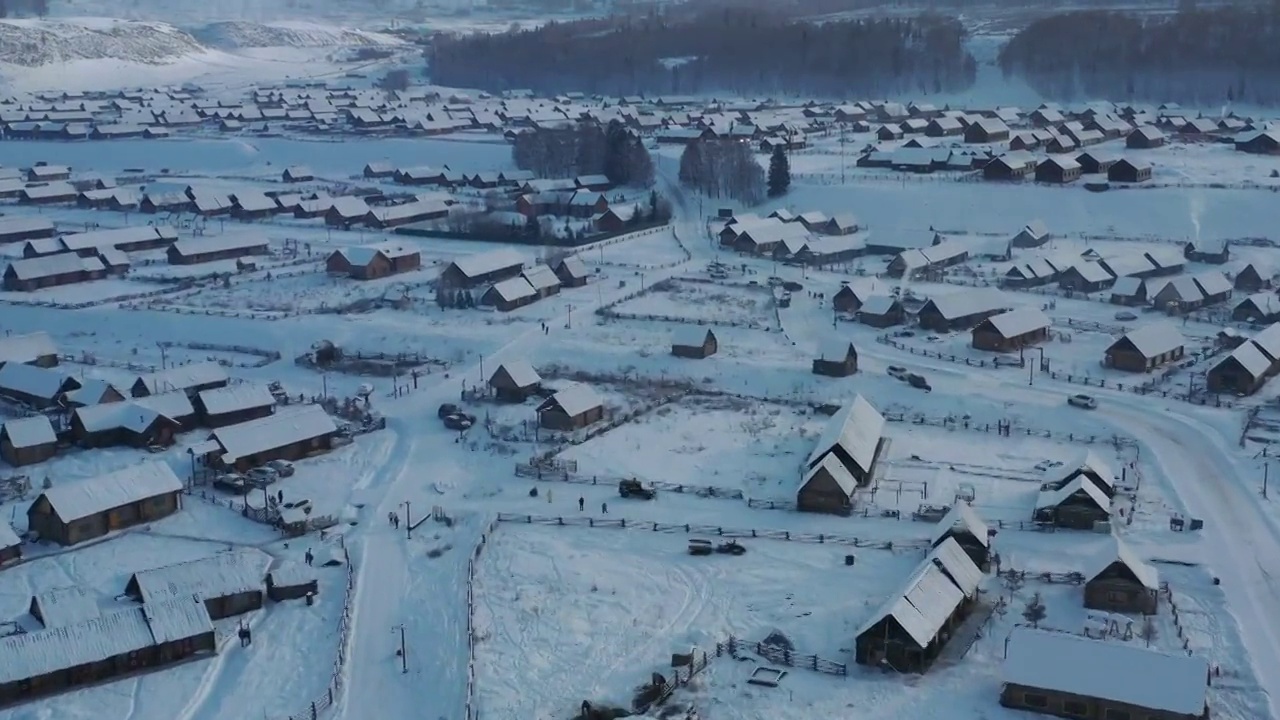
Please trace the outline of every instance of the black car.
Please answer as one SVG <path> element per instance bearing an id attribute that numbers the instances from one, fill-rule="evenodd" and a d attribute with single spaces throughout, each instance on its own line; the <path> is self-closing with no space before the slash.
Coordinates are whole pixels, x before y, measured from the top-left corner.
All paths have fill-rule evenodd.
<path id="1" fill-rule="evenodd" d="M 910 386 L 927 391 L 931 391 L 931 387 L 926 378 L 917 374 L 909 374 L 907 377 L 907 381 Z"/>

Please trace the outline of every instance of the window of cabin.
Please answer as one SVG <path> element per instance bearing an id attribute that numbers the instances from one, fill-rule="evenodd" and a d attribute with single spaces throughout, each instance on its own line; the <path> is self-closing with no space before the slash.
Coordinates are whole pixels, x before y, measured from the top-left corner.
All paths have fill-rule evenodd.
<path id="1" fill-rule="evenodd" d="M 1088 707 L 1084 702 L 1067 700 L 1063 702 L 1063 711 L 1066 715 L 1074 717 L 1088 717 Z"/>
<path id="2" fill-rule="evenodd" d="M 1024 693 L 1023 698 L 1023 704 L 1028 707 L 1033 708 L 1047 708 L 1049 703 L 1047 696 L 1039 694 L 1028 693 Z"/>
<path id="3" fill-rule="evenodd" d="M 1121 591 L 1108 591 L 1106 594 L 1106 600 L 1111 603 L 1120 603 L 1128 601 L 1128 593 Z"/>
<path id="4" fill-rule="evenodd" d="M 1128 711 L 1111 708 L 1105 709 L 1104 720 L 1131 720 L 1131 715 Z"/>

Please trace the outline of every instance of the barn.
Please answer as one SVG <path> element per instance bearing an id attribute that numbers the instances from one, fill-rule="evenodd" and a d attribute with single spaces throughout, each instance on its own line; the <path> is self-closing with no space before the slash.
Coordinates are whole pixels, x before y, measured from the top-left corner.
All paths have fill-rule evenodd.
<path id="1" fill-rule="evenodd" d="M 172 244 L 166 251 L 169 264 L 190 265 L 239 258 L 256 255 L 270 255 L 269 242 L 265 237 L 254 235 L 243 235 L 232 234 L 212 237 L 205 236 L 180 240 Z"/>
<path id="2" fill-rule="evenodd" d="M 1231 319 L 1240 322 L 1248 322 L 1258 324 L 1271 324 L 1280 318 L 1280 296 L 1270 292 L 1262 292 L 1249 295 L 1234 306 Z"/>
<path id="3" fill-rule="evenodd" d="M 43 462 L 55 456 L 57 452 L 57 437 L 48 417 L 44 415 L 35 415 L 30 417 L 9 419 L 0 428 L 0 458 L 14 468 Z"/>
<path id="4" fill-rule="evenodd" d="M 1067 718 L 1126 718 L 1148 720 L 1207 720 L 1209 713 L 1207 694 L 1211 675 L 1209 664 L 1203 657 L 1182 652 L 1164 653 L 1144 648 L 1139 644 L 1093 639 L 1071 633 L 1053 632 L 1019 625 L 1007 637 L 1000 704 L 1005 707 Z"/>
<path id="5" fill-rule="evenodd" d="M 873 295 L 866 298 L 856 315 L 859 322 L 869 326 L 883 329 L 901 324 L 906 320 L 906 313 L 904 307 L 895 297 L 884 295 Z"/>
<path id="6" fill-rule="evenodd" d="M 858 354 L 852 342 L 840 339 L 830 339 L 825 341 L 820 345 L 817 355 L 812 362 L 812 373 L 830 377 L 847 377 L 857 372 L 858 366 Z"/>
<path id="7" fill-rule="evenodd" d="M 718 339 L 712 330 L 704 326 L 684 326 L 677 329 L 673 335 L 671 352 L 673 356 L 691 359 L 704 359 L 713 355 L 718 351 Z"/>
<path id="8" fill-rule="evenodd" d="M 518 252 L 508 249 L 503 249 L 465 256 L 453 261 L 441 272 L 440 283 L 443 288 L 473 288 L 489 283 L 493 283 L 519 276 L 523 270 L 525 261 Z"/>
<path id="9" fill-rule="evenodd" d="M 216 362 L 206 361 L 171 367 L 153 374 L 136 378 L 130 387 L 130 396 L 137 398 L 178 391 L 184 392 L 192 399 L 201 391 L 224 387 L 229 384 L 230 379 L 225 369 Z"/>
<path id="10" fill-rule="evenodd" d="M 333 418 L 318 405 L 305 405 L 299 408 L 283 410 L 267 417 L 220 428 L 214 431 L 210 438 L 219 448 L 213 452 L 215 465 L 243 472 L 276 459 L 293 461 L 329 451 L 338 430 Z"/>
<path id="11" fill-rule="evenodd" d="M 524 277 L 518 276 L 497 282 L 484 293 L 480 299 L 481 304 L 492 306 L 502 312 L 509 312 L 533 303 L 539 299 L 537 292 Z"/>
<path id="12" fill-rule="evenodd" d="M 1271 273 L 1259 269 L 1256 264 L 1251 262 L 1242 268 L 1236 276 L 1234 283 L 1235 289 L 1245 292 L 1256 292 L 1270 287 Z"/>
<path id="13" fill-rule="evenodd" d="M 853 506 L 853 497 L 859 485 L 851 473 L 834 454 L 827 454 L 803 476 L 797 494 L 797 511 L 846 515 L 851 513 Z"/>
<path id="14" fill-rule="evenodd" d="M 931 548 L 937 548 L 949 539 L 953 540 L 977 567 L 985 572 L 989 569 L 991 549 L 990 545 L 991 533 L 988 527 L 967 502 L 956 502 L 938 524 L 931 541 Z"/>
<path id="15" fill-rule="evenodd" d="M 1058 282 L 1060 288 L 1073 292 L 1088 293 L 1097 292 L 1113 286 L 1117 278 L 1100 263 L 1095 261 L 1087 261 L 1077 263 L 1061 273 Z"/>
<path id="16" fill-rule="evenodd" d="M 303 166 L 292 166 L 285 169 L 282 173 L 282 182 L 288 183 L 309 182 L 315 180 L 315 175 L 310 169 Z"/>
<path id="17" fill-rule="evenodd" d="M 834 455 L 854 478 L 859 486 L 868 486 L 871 482 L 885 445 L 884 431 L 885 421 L 880 412 L 859 394 L 854 400 L 843 407 L 829 420 L 825 429 L 807 460 L 806 467 L 809 472 L 821 463 L 826 456 Z"/>
<path id="18" fill-rule="evenodd" d="M 1003 294 L 996 290 L 987 288 L 976 288 L 952 292 L 929 299 L 916 315 L 921 327 L 938 332 L 944 332 L 972 328 L 986 319 L 1009 310 L 1010 304 Z"/>
<path id="19" fill-rule="evenodd" d="M 215 631 L 203 604 L 190 597 L 176 597 L 171 600 L 142 607 L 130 607 L 94 616 L 73 624 L 0 638 L 0 705 L 29 701 L 79 687 L 174 664 L 192 657 L 215 654 L 217 650 Z"/>
<path id="20" fill-rule="evenodd" d="M 832 297 L 832 306 L 834 311 L 839 312 L 850 313 L 857 312 L 862 305 L 865 295 L 860 296 L 858 291 L 854 290 L 851 286 L 846 284 L 841 286 Z"/>
<path id="21" fill-rule="evenodd" d="M 79 446 L 89 448 L 128 446 L 140 448 L 167 447 L 174 444 L 176 436 L 184 429 L 179 422 L 157 411 L 134 402 L 117 402 L 76 408 L 72 413 L 70 421 L 70 433 Z"/>
<path id="22" fill-rule="evenodd" d="M 1124 541 L 1114 537 L 1085 567 L 1084 607 L 1108 612 L 1150 615 L 1157 613 L 1160 586 L 1158 572 L 1155 567 L 1141 560 Z"/>
<path id="23" fill-rule="evenodd" d="M 1185 354 L 1184 339 L 1177 327 L 1166 321 L 1160 321 L 1139 328 L 1130 332 L 1111 345 L 1105 352 L 1104 358 L 1106 366 L 1130 372 L 1147 372 L 1161 365 L 1180 360 Z"/>
<path id="24" fill-rule="evenodd" d="M 560 390 L 540 404 L 536 410 L 540 424 L 544 428 L 568 432 L 585 427 L 603 419 L 604 415 L 603 403 L 597 393 L 586 383 L 575 383 Z"/>
<path id="25" fill-rule="evenodd" d="M 69 546 L 129 527 L 154 521 L 177 512 L 181 506 L 179 497 L 184 486 L 167 464 L 158 462 L 143 462 L 115 472 L 80 481 L 56 485 L 42 493 L 28 509 L 28 527 L 42 539 Z"/>
<path id="26" fill-rule="evenodd" d="M 1064 528 L 1084 530 L 1093 530 L 1098 523 L 1110 521 L 1111 499 L 1091 480 L 1085 476 L 1079 476 L 1057 489 L 1045 488 L 1039 493 L 1033 518 L 1037 522 Z"/>
<path id="27" fill-rule="evenodd" d="M 1035 180 L 1042 183 L 1061 184 L 1069 183 L 1079 179 L 1083 173 L 1083 166 L 1075 160 L 1060 156 L 1048 158 L 1037 165 L 1035 172 Z"/>
<path id="28" fill-rule="evenodd" d="M 51 238 L 55 235 L 55 227 L 52 221 L 47 218 L 39 217 L 12 216 L 10 217 L 0 217 L 0 244 L 29 241 L 34 239 Z"/>
<path id="29" fill-rule="evenodd" d="M 981 322 L 972 330 L 972 346 L 977 349 L 998 352 L 1007 352 L 1043 342 L 1047 340 L 1052 322 L 1039 308 L 1026 307 L 992 316 Z"/>
<path id="30" fill-rule="evenodd" d="M 580 287 L 586 285 L 590 274 L 584 262 L 578 256 L 569 256 L 562 259 L 554 265 L 553 270 L 563 287 Z"/>
<path id="31" fill-rule="evenodd" d="M 1141 160 L 1134 160 L 1123 158 L 1113 164 L 1107 172 L 1108 180 L 1113 182 L 1134 183 L 1142 182 L 1152 179 L 1152 165 L 1148 162 Z"/>
<path id="32" fill-rule="evenodd" d="M 202 423 L 208 427 L 215 428 L 242 423 L 267 417 L 275 412 L 276 400 L 264 385 L 245 383 L 236 385 L 200 391 L 194 401 L 195 409 Z"/>
<path id="33" fill-rule="evenodd" d="M 421 265 L 421 256 L 418 250 L 408 246 L 383 243 L 378 244 L 339 249 L 330 254 L 326 261 L 326 272 L 346 275 L 351 278 L 359 280 L 370 280 L 385 277 L 418 269 Z"/>
<path id="34" fill-rule="evenodd" d="M 947 538 L 927 556 L 911 575 L 900 591 L 893 593 L 880 608 L 869 616 L 855 634 L 855 661 L 860 664 L 902 673 L 923 673 L 931 666 L 975 603 L 982 573 L 953 539 Z"/>
<path id="35" fill-rule="evenodd" d="M 1126 138 L 1126 147 L 1130 149 L 1151 149 L 1163 146 L 1166 143 L 1167 139 L 1164 133 L 1154 126 L 1141 126 L 1130 132 Z"/>
<path id="36" fill-rule="evenodd" d="M 533 289 L 539 300 L 559 293 L 561 288 L 559 278 L 550 267 L 544 264 L 535 264 L 522 272 L 521 276 Z"/>
<path id="37" fill-rule="evenodd" d="M 43 257 L 12 260 L 6 270 L 3 277 L 4 288 L 9 291 L 31 292 L 43 288 L 54 287 L 102 279 L 106 277 L 106 267 L 98 257 L 83 258 L 73 253 L 61 253 Z"/>
<path id="38" fill-rule="evenodd" d="M 526 360 L 514 360 L 500 364 L 488 380 L 488 384 L 496 399 L 501 402 L 522 403 L 535 394 L 540 390 L 542 380 L 536 371 Z"/>
<path id="39" fill-rule="evenodd" d="M 6 336 L 0 339 L 0 366 L 11 362 L 32 365 L 44 368 L 51 368 L 58 365 L 59 357 L 56 346 L 49 334 L 43 330 L 32 333 Z"/>
<path id="40" fill-rule="evenodd" d="M 241 549 L 223 552 L 199 559 L 136 572 L 128 579 L 123 593 L 135 601 L 148 605 L 181 597 L 197 597 L 204 603 L 210 618 L 216 620 L 260 609 L 264 603 L 264 578 L 271 558 L 258 550 Z"/>
<path id="41" fill-rule="evenodd" d="M 28 613 L 46 629 L 72 626 L 100 616 L 101 612 L 97 599 L 92 592 L 83 587 L 72 585 L 42 591 L 32 597 L 28 606 Z"/>

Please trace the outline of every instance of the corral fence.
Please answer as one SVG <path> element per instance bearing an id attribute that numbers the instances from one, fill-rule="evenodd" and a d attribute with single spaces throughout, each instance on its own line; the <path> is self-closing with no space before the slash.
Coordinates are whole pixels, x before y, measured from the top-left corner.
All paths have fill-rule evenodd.
<path id="1" fill-rule="evenodd" d="M 792 649 L 771 643 L 742 641 L 731 636 L 728 641 L 730 654 L 735 655 L 740 650 L 746 650 L 772 662 L 794 668 L 805 669 L 820 673 L 844 677 L 848 675 L 848 669 L 846 664 L 822 658 L 816 655 L 799 653 Z"/>
<path id="2" fill-rule="evenodd" d="M 642 237 L 656 234 L 670 229 L 675 240 L 683 255 L 682 259 L 664 263 L 653 264 L 633 263 L 620 263 L 601 260 L 596 263 L 610 266 L 647 271 L 669 269 L 680 265 L 690 260 L 692 256 L 679 237 L 674 224 L 665 224 L 643 230 L 625 233 L 616 237 L 598 241 L 576 248 L 574 254 L 585 260 L 589 252 L 595 251 Z"/>
<path id="3" fill-rule="evenodd" d="M 320 695 L 307 704 L 303 710 L 287 716 L 287 720 L 317 720 L 321 715 L 334 706 L 343 689 L 345 668 L 349 657 L 356 582 L 356 576 L 348 549 L 343 541 L 342 547 L 346 570 L 346 585 L 342 613 L 338 625 L 339 637 L 338 648 L 333 664 L 329 685 Z"/>
<path id="4" fill-rule="evenodd" d="M 607 528 L 667 533 L 695 534 L 730 539 L 766 539 L 811 544 L 829 544 L 860 548 L 895 551 L 927 549 L 931 544 L 928 539 L 913 539 L 897 541 L 870 540 L 840 533 L 805 533 L 782 530 L 746 529 L 707 525 L 664 523 L 653 521 L 587 517 L 559 517 L 499 512 L 496 521 L 502 523 L 533 524 L 568 527 Z"/>
<path id="5" fill-rule="evenodd" d="M 782 332 L 781 328 L 754 321 L 713 320 L 702 318 L 693 318 L 681 316 L 620 312 L 610 307 L 601 307 L 596 314 L 607 319 L 658 322 L 665 322 L 703 326 L 746 329 L 767 332 Z"/>
<path id="6" fill-rule="evenodd" d="M 1011 437 L 1016 436 L 1038 437 L 1063 440 L 1087 444 L 1108 444 L 1120 447 L 1132 447 L 1137 445 L 1134 439 L 1115 434 L 1109 435 L 1084 435 L 1071 432 L 1065 433 L 1045 429 L 1023 426 L 1014 429 L 1011 424 L 999 423 L 994 427 L 989 423 L 978 423 L 952 416 L 930 417 L 920 413 L 909 415 L 903 412 L 886 411 L 882 414 L 887 422 L 896 422 L 939 427 L 950 430 L 963 430 L 988 433 L 995 432 Z"/>
<path id="7" fill-rule="evenodd" d="M 1068 572 L 1022 570 L 1011 568 L 998 569 L 998 576 L 1007 582 L 1016 583 L 1024 583 L 1029 581 L 1047 584 L 1060 584 L 1081 585 L 1085 584 L 1086 579 L 1083 573 L 1074 571 Z"/>
<path id="8" fill-rule="evenodd" d="M 475 598 L 474 585 L 478 561 L 491 535 L 497 526 L 498 520 L 491 520 L 483 530 L 467 564 L 466 597 L 466 629 L 468 641 L 467 680 L 465 702 L 465 720 L 477 720 L 479 716 L 478 703 L 476 697 L 475 649 L 476 645 L 475 610 Z"/>
<path id="9" fill-rule="evenodd" d="M 1025 367 L 1025 359 L 1003 361 L 978 359 L 939 352 L 917 347 L 900 342 L 887 335 L 883 335 L 876 338 L 877 342 L 914 355 L 920 356 L 973 367 L 990 368 L 1013 367 Z"/>
<path id="10" fill-rule="evenodd" d="M 605 476 L 588 476 L 575 473 L 563 466 L 555 467 L 523 463 L 518 463 L 515 467 L 515 476 L 547 481 L 556 481 L 587 485 L 615 485 L 629 478 Z M 647 486 L 657 490 L 663 490 L 682 494 L 687 493 L 702 497 L 740 500 L 744 499 L 744 493 L 739 489 L 720 486 L 679 484 L 661 481 L 650 481 Z"/>

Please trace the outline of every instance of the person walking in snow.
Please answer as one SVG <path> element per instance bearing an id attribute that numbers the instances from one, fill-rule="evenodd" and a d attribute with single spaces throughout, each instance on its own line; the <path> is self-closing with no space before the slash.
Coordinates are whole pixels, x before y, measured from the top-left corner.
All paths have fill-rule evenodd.
<path id="1" fill-rule="evenodd" d="M 312 566 L 314 557 L 310 548 L 308 548 L 306 552 L 304 557 L 306 565 Z"/>
<path id="2" fill-rule="evenodd" d="M 601 506 L 601 510 L 602 514 L 608 514 L 607 505 L 607 503 L 602 503 Z"/>
<path id="3" fill-rule="evenodd" d="M 584 509 L 585 501 L 583 497 L 578 498 L 579 509 L 581 513 Z"/>
<path id="4" fill-rule="evenodd" d="M 389 511 L 387 517 L 389 524 L 390 525 L 394 526 L 394 512 Z"/>

